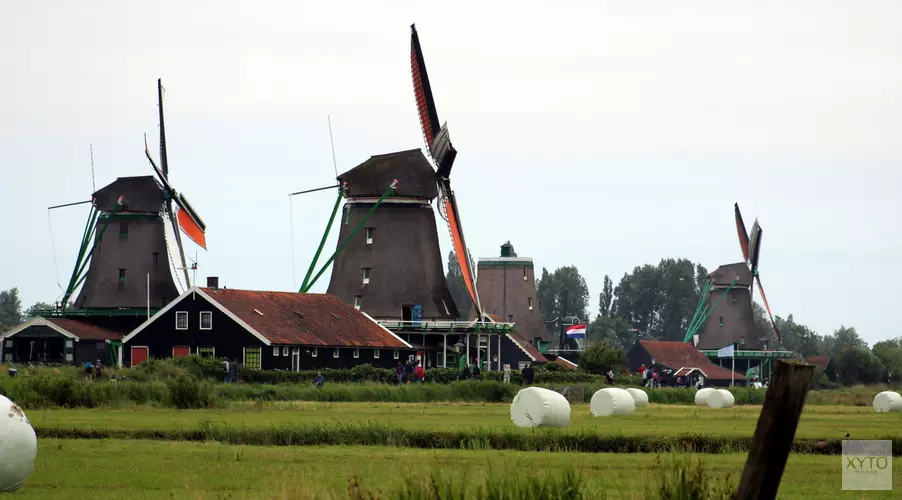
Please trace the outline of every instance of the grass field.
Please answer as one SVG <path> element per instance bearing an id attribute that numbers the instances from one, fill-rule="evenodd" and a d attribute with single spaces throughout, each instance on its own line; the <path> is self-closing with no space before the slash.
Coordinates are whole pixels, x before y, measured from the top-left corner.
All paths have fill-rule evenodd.
<path id="1" fill-rule="evenodd" d="M 114 409 L 30 410 L 27 415 L 36 429 L 192 430 L 203 424 L 223 425 L 256 428 L 288 425 L 377 423 L 382 426 L 421 430 L 462 430 L 485 429 L 513 430 L 508 404 L 298 403 L 235 404 L 226 409 L 206 410 L 181 410 L 140 407 L 129 409 Z M 602 434 L 608 436 L 670 436 L 688 434 L 727 437 L 752 437 L 760 410 L 760 406 L 746 406 L 717 410 L 705 407 L 653 405 L 639 409 L 632 415 L 613 418 L 591 417 L 587 405 L 573 405 L 570 424 L 566 432 Z M 872 408 L 847 406 L 807 406 L 804 411 L 796 436 L 800 439 L 842 439 L 848 432 L 853 438 L 864 439 L 893 436 L 902 437 L 902 413 L 876 413 Z"/>
<path id="2" fill-rule="evenodd" d="M 671 455 L 660 458 L 651 454 L 587 454 L 483 451 L 436 451 L 373 447 L 254 447 L 217 444 L 144 441 L 94 441 L 45 439 L 41 441 L 36 470 L 28 484 L 16 496 L 25 499 L 48 499 L 101 497 L 107 499 L 252 499 L 261 498 L 302 499 L 324 494 L 347 499 L 348 480 L 356 475 L 364 489 L 378 489 L 385 493 L 396 491 L 403 483 L 436 469 L 462 484 L 483 482 L 487 474 L 494 481 L 519 475 L 557 474 L 574 467 L 581 472 L 592 498 L 627 498 L 648 498 L 648 488 L 655 488 L 657 475 L 685 456 Z M 795 454 L 790 457 L 780 489 L 780 498 L 804 498 L 815 495 L 832 498 L 898 498 L 898 492 L 847 492 L 841 490 L 840 458 Z M 745 461 L 745 454 L 700 455 L 718 483 L 729 478 L 734 485 Z M 902 459 L 896 458 L 893 465 L 895 485 L 902 484 Z"/>

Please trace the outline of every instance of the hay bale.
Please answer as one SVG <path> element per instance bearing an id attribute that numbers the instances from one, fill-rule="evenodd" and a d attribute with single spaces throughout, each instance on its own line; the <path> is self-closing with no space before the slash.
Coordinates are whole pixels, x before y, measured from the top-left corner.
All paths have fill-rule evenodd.
<path id="1" fill-rule="evenodd" d="M 734 403 L 734 396 L 728 391 L 724 389 L 716 389 L 709 394 L 707 398 L 707 403 L 709 407 L 717 409 L 726 408 L 731 408 Z"/>
<path id="2" fill-rule="evenodd" d="M 632 397 L 637 408 L 643 407 L 647 407 L 649 403 L 648 396 L 644 390 L 636 388 L 628 388 L 624 390 L 626 390 Z"/>
<path id="3" fill-rule="evenodd" d="M 714 390 L 713 388 L 704 388 L 697 391 L 695 395 L 695 404 L 698 406 L 704 406 L 709 405 L 707 401 L 708 397 Z"/>
<path id="4" fill-rule="evenodd" d="M 627 415 L 632 414 L 635 410 L 635 403 L 632 395 L 624 389 L 616 388 L 605 388 L 596 392 L 591 399 L 590 404 L 590 409 L 593 416 L 608 416 Z"/>
<path id="5" fill-rule="evenodd" d="M 520 427 L 566 427 L 569 423 L 571 410 L 569 402 L 563 395 L 550 390 L 538 387 L 528 387 L 518 392 L 511 405 L 511 419 L 515 426 Z"/>
<path id="6" fill-rule="evenodd" d="M 893 391 L 883 391 L 875 396 L 873 402 L 873 406 L 877 412 L 898 412 L 902 411 L 902 395 Z"/>
<path id="7" fill-rule="evenodd" d="M 21 488 L 27 481 L 34 469 L 34 462 L 37 452 L 36 434 L 22 409 L 4 396 L 0 396 L 0 491 L 7 492 L 12 492 Z"/>

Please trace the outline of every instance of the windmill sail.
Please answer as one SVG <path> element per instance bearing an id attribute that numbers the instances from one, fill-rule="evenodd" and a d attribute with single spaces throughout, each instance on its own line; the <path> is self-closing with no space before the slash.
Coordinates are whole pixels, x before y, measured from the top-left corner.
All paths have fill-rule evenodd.
<path id="1" fill-rule="evenodd" d="M 734 212 L 736 227 L 744 260 L 748 261 L 750 257 L 749 236 L 744 224 L 737 202 L 734 205 Z"/>
<path id="2" fill-rule="evenodd" d="M 446 188 L 443 201 L 454 249 L 463 279 L 469 295 L 481 316 L 481 311 L 475 284 L 475 278 L 469 257 L 469 253 L 464 239 L 455 197 L 448 184 Z"/>

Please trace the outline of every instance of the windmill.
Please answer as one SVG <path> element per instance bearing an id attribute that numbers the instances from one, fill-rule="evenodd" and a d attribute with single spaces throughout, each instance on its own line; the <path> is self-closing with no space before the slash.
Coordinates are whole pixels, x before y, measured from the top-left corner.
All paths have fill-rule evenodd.
<path id="1" fill-rule="evenodd" d="M 688 342 L 699 336 L 695 346 L 701 349 L 718 349 L 735 343 L 742 349 L 757 349 L 766 347 L 766 339 L 758 338 L 752 305 L 753 289 L 756 283 L 778 340 L 781 341 L 780 332 L 775 322 L 761 283 L 758 266 L 763 232 L 757 218 L 753 224 L 751 232 L 747 232 L 737 202 L 734 206 L 735 222 L 743 258 L 742 262 L 723 265 L 708 275 L 695 314 L 691 320 L 684 340 Z"/>
<path id="2" fill-rule="evenodd" d="M 158 168 L 149 153 L 145 138 L 145 152 L 157 176 L 121 177 L 94 193 L 90 202 L 91 208 L 75 266 L 60 303 L 60 308 L 66 309 L 72 298 L 76 309 L 143 310 L 147 307 L 160 308 L 191 286 L 180 231 L 206 250 L 205 225 L 184 196 L 173 189 L 168 179 L 169 167 L 166 152 L 162 102 L 163 88 L 158 79 L 161 156 L 162 168 Z M 170 240 L 175 240 L 180 267 L 173 261 Z M 185 278 L 184 285 L 178 275 L 180 269 Z"/>

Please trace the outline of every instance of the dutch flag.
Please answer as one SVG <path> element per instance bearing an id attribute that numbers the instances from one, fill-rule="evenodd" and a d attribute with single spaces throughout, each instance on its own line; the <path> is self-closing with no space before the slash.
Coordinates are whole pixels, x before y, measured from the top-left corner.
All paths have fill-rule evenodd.
<path id="1" fill-rule="evenodd" d="M 570 326 L 566 329 L 566 333 L 568 338 L 585 338 L 587 328 L 587 324 L 578 324 Z"/>

